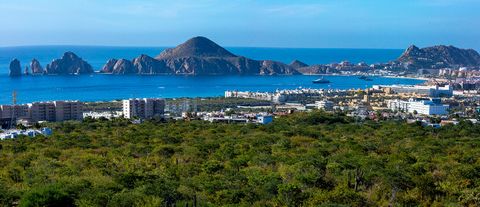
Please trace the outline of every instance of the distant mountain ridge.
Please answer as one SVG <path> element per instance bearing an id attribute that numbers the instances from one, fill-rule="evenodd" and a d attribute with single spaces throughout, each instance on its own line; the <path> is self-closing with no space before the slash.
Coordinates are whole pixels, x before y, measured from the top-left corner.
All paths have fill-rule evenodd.
<path id="1" fill-rule="evenodd" d="M 414 45 L 413 45 L 405 50 L 405 52 L 396 60 L 408 68 L 415 69 L 429 68 L 434 69 L 438 68 L 455 67 L 465 67 L 480 66 L 480 56 L 478 52 L 472 49 L 462 49 L 452 46 L 439 45 L 420 49 Z"/>
<path id="2" fill-rule="evenodd" d="M 291 66 L 280 62 L 267 60 L 254 60 L 244 57 L 235 55 L 207 38 L 203 37 L 194 37 L 181 44 L 174 48 L 166 49 L 154 58 L 147 55 L 141 55 L 131 61 L 133 68 L 128 68 L 131 70 L 124 70 L 122 66 L 125 64 L 131 65 L 126 60 L 123 64 L 117 65 L 114 59 L 109 60 L 106 65 L 102 68 L 101 73 L 120 74 L 165 74 L 188 75 L 257 75 L 272 75 L 295 74 L 301 74 Z"/>
<path id="3" fill-rule="evenodd" d="M 469 67 L 480 68 L 480 56 L 478 52 L 472 49 L 462 49 L 452 46 L 440 45 L 421 49 L 413 45 L 406 49 L 401 56 L 395 60 L 384 63 L 369 65 L 362 63 L 355 65 L 347 61 L 340 63 L 308 65 L 298 60 L 294 60 L 289 64 L 271 60 L 256 60 L 234 54 L 205 37 L 194 37 L 173 48 L 166 49 L 155 57 L 143 54 L 133 59 L 111 59 L 100 69 L 99 73 L 122 75 L 126 74 L 155 75 L 159 74 L 166 75 L 282 75 L 305 74 L 321 74 L 341 72 L 342 70 L 361 71 L 366 71 L 374 69 L 402 70 L 407 69 L 412 70 Z M 90 74 L 95 72 L 92 66 L 87 62 L 72 52 L 65 52 L 61 58 L 54 60 L 43 68 L 35 58 L 30 63 L 31 75 L 52 74 L 63 75 Z M 22 76 L 20 61 L 15 59 L 10 64 L 10 76 Z M 29 74 L 26 66 L 25 75 Z"/>

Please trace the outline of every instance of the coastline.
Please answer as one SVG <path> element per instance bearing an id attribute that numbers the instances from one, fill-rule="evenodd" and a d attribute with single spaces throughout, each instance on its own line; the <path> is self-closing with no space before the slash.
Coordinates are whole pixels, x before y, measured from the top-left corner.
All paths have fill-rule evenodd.
<path id="1" fill-rule="evenodd" d="M 366 76 L 373 77 L 379 77 L 388 78 L 403 79 L 407 79 L 418 80 L 427 81 L 431 78 L 420 77 L 416 77 L 402 76 L 394 76 L 388 75 L 386 76 L 382 75 L 368 75 Z M 342 74 L 302 74 L 300 75 L 309 76 L 340 76 L 344 77 L 353 76 L 359 76 L 361 75 L 357 75 L 351 74 L 352 75 Z"/>
<path id="2" fill-rule="evenodd" d="M 427 81 L 431 78 L 420 77 L 416 77 L 400 76 L 382 76 L 382 77 L 386 78 L 390 78 L 405 79 L 411 79 L 420 80 Z"/>
<path id="3" fill-rule="evenodd" d="M 347 89 L 371 87 L 373 85 L 390 85 L 398 83 L 408 85 L 420 84 L 424 81 L 408 78 L 388 78 L 378 77 L 371 81 L 362 81 L 356 76 L 337 75 L 331 78 L 332 84 L 313 84 L 312 80 L 316 77 L 308 75 L 254 76 L 175 76 L 168 75 L 156 76 L 145 76 L 129 75 L 123 76 L 115 75 L 94 74 L 90 75 L 54 76 L 26 76 L 18 78 L 11 78 L 6 75 L 0 75 L 0 85 L 5 86 L 0 89 L 0 104 L 6 104 L 11 103 L 11 95 L 13 91 L 17 92 L 18 103 L 28 103 L 37 101 L 58 100 L 104 101 L 119 99 L 149 97 L 174 98 L 185 97 L 212 97 L 223 96 L 225 91 L 231 90 L 246 91 L 259 91 L 270 92 L 279 89 L 313 88 L 318 89 L 338 89 L 343 90 Z"/>

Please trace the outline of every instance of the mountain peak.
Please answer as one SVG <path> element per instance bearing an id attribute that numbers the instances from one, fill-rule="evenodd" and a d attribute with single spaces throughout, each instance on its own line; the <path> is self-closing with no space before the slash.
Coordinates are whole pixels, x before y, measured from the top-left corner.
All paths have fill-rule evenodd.
<path id="1" fill-rule="evenodd" d="M 405 53 L 417 52 L 420 51 L 420 47 L 419 49 L 418 47 L 414 45 L 410 45 L 406 50 Z"/>
<path id="2" fill-rule="evenodd" d="M 308 64 L 302 62 L 298 60 L 295 60 L 291 62 L 290 65 L 291 67 L 295 68 L 308 67 Z"/>
<path id="3" fill-rule="evenodd" d="M 164 50 L 161 54 L 156 57 L 156 59 L 168 59 L 172 58 L 193 57 L 219 57 L 223 58 L 228 57 L 236 57 L 236 56 L 214 42 L 209 39 L 205 37 L 198 36 L 190 39 L 174 48 Z"/>

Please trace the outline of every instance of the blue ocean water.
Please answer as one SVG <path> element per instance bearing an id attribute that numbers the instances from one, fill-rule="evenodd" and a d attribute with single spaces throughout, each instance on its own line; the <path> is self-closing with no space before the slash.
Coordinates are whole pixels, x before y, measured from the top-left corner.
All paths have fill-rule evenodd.
<path id="1" fill-rule="evenodd" d="M 145 54 L 154 57 L 164 50 L 167 47 L 126 47 L 94 46 L 25 46 L 23 47 L 0 47 L 0 74 L 8 74 L 9 63 L 12 59 L 16 58 L 20 60 L 23 67 L 27 66 L 33 58 L 37 58 L 43 67 L 54 59 L 61 57 L 64 52 L 71 51 L 75 53 L 91 64 L 98 71 L 110 58 L 119 58 L 132 59 L 142 54 Z M 381 63 L 396 59 L 400 56 L 403 50 L 397 49 L 336 49 L 314 48 L 260 48 L 238 47 L 226 48 L 235 54 L 258 60 L 273 60 L 288 63 L 296 59 L 304 62 L 308 64 L 325 64 L 347 60 L 352 62 Z"/>
<path id="2" fill-rule="evenodd" d="M 354 76 L 326 76 L 332 83 L 319 85 L 310 82 L 319 77 L 298 75 L 292 76 L 157 76 L 119 76 L 98 74 L 75 76 L 25 76 L 18 78 L 9 78 L 8 73 L 8 63 L 15 57 L 19 59 L 23 66 L 33 58 L 37 58 L 43 66 L 55 58 L 59 57 L 66 51 L 73 51 L 98 69 L 110 58 L 125 58 L 132 59 L 141 54 L 155 56 L 165 48 L 159 47 L 96 47 L 74 46 L 40 46 L 36 47 L 20 47 L 0 48 L 0 104 L 7 104 L 11 102 L 12 91 L 16 90 L 18 103 L 27 103 L 35 101 L 62 100 L 104 101 L 137 97 L 198 97 L 223 96 L 225 90 L 256 91 L 274 91 L 278 89 L 313 88 L 336 88 L 341 89 L 369 87 L 376 84 L 415 84 L 423 82 L 419 80 L 376 77 L 371 81 L 363 81 Z M 281 61 L 288 63 L 296 58 L 309 64 L 339 62 L 346 59 L 355 62 L 364 61 L 368 63 L 384 62 L 394 59 L 400 55 L 403 50 L 351 49 L 294 49 L 272 48 L 227 48 L 234 53 L 254 59 L 265 59 Z"/>

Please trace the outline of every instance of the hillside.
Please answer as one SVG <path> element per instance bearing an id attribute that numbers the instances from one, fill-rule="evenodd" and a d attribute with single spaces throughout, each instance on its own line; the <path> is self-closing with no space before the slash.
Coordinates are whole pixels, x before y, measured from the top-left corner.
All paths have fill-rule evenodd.
<path id="1" fill-rule="evenodd" d="M 452 46 L 446 46 L 442 45 L 430 47 L 423 48 L 421 49 L 413 45 L 405 50 L 405 52 L 396 60 L 411 69 L 434 68 L 462 67 L 480 66 L 480 57 L 479 53 L 472 49 L 462 49 Z"/>
<path id="2" fill-rule="evenodd" d="M 69 122 L 52 124 L 54 135 L 50 137 L 23 138 L 0 141 L 0 206 L 109 206 L 344 206 L 478 206 L 480 191 L 480 156 L 479 139 L 480 126 L 467 123 L 435 129 L 399 122 L 366 122 L 360 124 L 343 115 L 328 115 L 321 112 L 300 113 L 277 119 L 270 125 L 214 124 L 198 121 L 147 122 L 142 124 L 132 124 L 126 120 L 98 121 L 87 119 L 81 123 Z"/>

